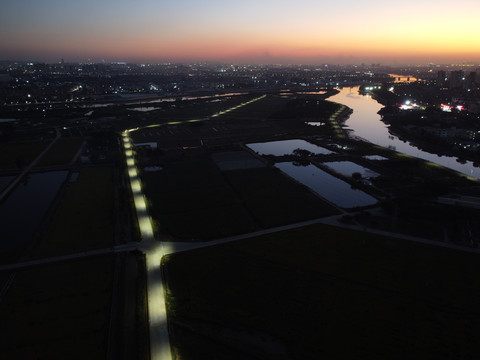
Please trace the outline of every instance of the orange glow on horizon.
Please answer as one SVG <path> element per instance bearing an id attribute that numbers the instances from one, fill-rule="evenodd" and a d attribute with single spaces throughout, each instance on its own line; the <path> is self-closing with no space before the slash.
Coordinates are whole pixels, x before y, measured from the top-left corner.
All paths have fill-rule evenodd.
<path id="1" fill-rule="evenodd" d="M 310 0 L 300 0 L 296 3 L 281 1 L 274 2 L 267 0 L 260 2 L 246 0 L 241 3 L 219 2 L 205 4 L 189 0 L 166 4 L 148 0 L 134 5 L 122 0 L 113 8 L 105 3 L 98 4 L 98 12 L 83 17 L 71 15 L 87 11 L 85 6 L 62 3 L 57 13 L 52 9 L 42 9 L 38 4 L 38 9 L 22 22 L 17 20 L 20 13 L 14 13 L 15 7 L 22 6 L 22 2 L 12 2 L 10 14 L 5 10 L 4 31 L 0 35 L 0 52 L 14 59 L 17 55 L 75 59 L 105 59 L 115 61 L 212 60 L 267 61 L 320 62 L 331 59 L 345 62 L 366 59 L 374 61 L 422 59 L 426 61 L 457 60 L 470 60 L 480 62 L 480 27 L 477 17 L 480 3 L 463 0 L 457 0 L 462 14 L 449 13 L 446 0 L 437 0 L 434 7 L 429 1 L 404 0 L 402 9 L 380 0 L 361 2 L 349 0 L 338 0 L 334 3 L 322 3 Z M 75 5 L 75 12 L 66 12 Z"/>

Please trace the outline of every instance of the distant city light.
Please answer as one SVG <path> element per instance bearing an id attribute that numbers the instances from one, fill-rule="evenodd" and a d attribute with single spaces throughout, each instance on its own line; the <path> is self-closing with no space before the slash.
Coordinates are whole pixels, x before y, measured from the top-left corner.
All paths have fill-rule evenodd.
<path id="1" fill-rule="evenodd" d="M 412 103 L 411 100 L 406 100 L 405 103 L 399 106 L 400 110 L 409 110 L 419 108 L 420 106 L 415 103 Z"/>
<path id="2" fill-rule="evenodd" d="M 441 104 L 441 107 L 442 111 L 447 112 L 451 112 L 452 110 L 452 106 L 444 104 Z"/>

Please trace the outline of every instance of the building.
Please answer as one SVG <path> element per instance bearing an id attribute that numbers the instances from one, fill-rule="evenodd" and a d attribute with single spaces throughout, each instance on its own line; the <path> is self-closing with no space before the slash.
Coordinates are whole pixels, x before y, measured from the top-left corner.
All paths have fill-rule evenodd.
<path id="1" fill-rule="evenodd" d="M 447 76 L 446 71 L 442 70 L 439 70 L 437 73 L 437 78 L 436 83 L 438 87 L 445 87 L 447 83 Z"/>
<path id="2" fill-rule="evenodd" d="M 452 71 L 450 74 L 450 80 L 449 87 L 453 89 L 458 88 L 463 88 L 463 85 L 465 80 L 464 73 L 462 70 L 457 70 L 459 71 Z"/>

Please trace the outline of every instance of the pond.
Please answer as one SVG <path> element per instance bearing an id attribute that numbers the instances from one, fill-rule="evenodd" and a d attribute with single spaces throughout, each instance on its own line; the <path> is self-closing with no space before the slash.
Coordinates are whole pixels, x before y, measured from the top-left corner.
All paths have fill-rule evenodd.
<path id="1" fill-rule="evenodd" d="M 149 107 L 140 107 L 130 108 L 129 110 L 135 111 L 146 112 L 157 110 L 160 108 L 151 106 Z"/>
<path id="2" fill-rule="evenodd" d="M 0 192 L 2 192 L 10 183 L 15 177 L 16 176 L 3 176 L 1 177 L 0 178 Z"/>
<path id="3" fill-rule="evenodd" d="M 0 249 L 16 248 L 26 244 L 33 236 L 41 222 L 43 217 L 51 204 L 67 175 L 68 171 L 53 171 L 55 172 L 38 173 L 27 176 L 10 194 L 0 206 L 0 226 L 2 230 L 2 235 L 0 238 Z"/>
<path id="4" fill-rule="evenodd" d="M 377 160 L 381 161 L 388 160 L 388 158 L 378 155 L 366 155 L 362 157 L 369 160 Z"/>
<path id="5" fill-rule="evenodd" d="M 325 148 L 313 144 L 301 139 L 293 139 L 289 140 L 284 140 L 267 142 L 261 143 L 257 143 L 247 144 L 248 147 L 261 155 L 272 155 L 276 156 L 291 155 L 295 149 L 300 149 L 309 151 L 315 154 L 334 154 L 334 152 Z"/>
<path id="6" fill-rule="evenodd" d="M 351 185 L 335 177 L 313 165 L 303 166 L 297 166 L 290 162 L 281 162 L 274 165 L 289 176 L 307 186 L 321 197 L 338 206 L 344 208 L 352 208 L 372 205 L 377 203 L 377 200 L 373 197 L 358 189 L 353 189 Z"/>
<path id="7" fill-rule="evenodd" d="M 322 163 L 334 171 L 342 175 L 350 177 L 355 173 L 360 173 L 363 178 L 368 178 L 377 177 L 379 174 L 375 172 L 368 168 L 359 165 L 353 162 L 349 161 L 338 161 L 334 162 L 328 162 Z"/>

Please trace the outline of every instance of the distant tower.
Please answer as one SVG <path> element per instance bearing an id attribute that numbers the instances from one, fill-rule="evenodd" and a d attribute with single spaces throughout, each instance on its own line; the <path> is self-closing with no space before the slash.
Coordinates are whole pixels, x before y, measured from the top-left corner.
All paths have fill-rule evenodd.
<path id="1" fill-rule="evenodd" d="M 461 70 L 457 70 L 459 71 L 452 71 L 450 74 L 450 82 L 449 87 L 452 88 L 461 88 L 464 81 L 464 72 Z"/>
<path id="2" fill-rule="evenodd" d="M 475 87 L 476 79 L 476 72 L 474 71 L 472 72 L 470 72 L 468 76 L 466 76 L 464 84 L 464 89 L 467 90 L 471 90 Z"/>

